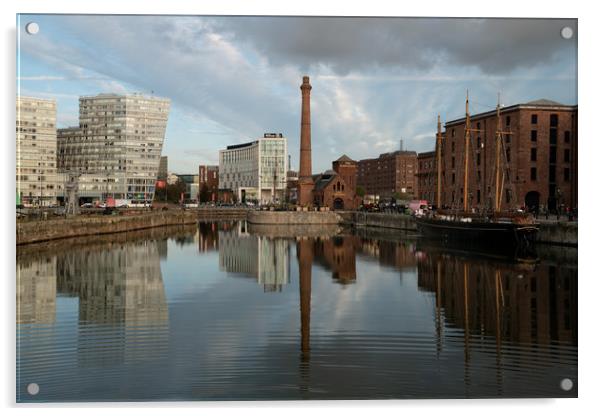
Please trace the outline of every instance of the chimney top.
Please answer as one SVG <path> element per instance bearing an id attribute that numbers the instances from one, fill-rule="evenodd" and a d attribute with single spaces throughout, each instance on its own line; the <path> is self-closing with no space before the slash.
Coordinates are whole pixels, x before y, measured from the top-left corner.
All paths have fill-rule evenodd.
<path id="1" fill-rule="evenodd" d="M 309 83 L 309 76 L 305 75 L 304 77 L 303 75 L 303 83 Z"/>

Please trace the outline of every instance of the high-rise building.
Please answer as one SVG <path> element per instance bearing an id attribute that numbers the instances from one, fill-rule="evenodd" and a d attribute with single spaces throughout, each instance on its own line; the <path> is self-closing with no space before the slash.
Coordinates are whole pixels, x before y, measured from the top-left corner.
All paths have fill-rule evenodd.
<path id="1" fill-rule="evenodd" d="M 160 180 L 166 180 L 168 175 L 168 157 L 166 156 L 161 156 L 159 166 L 158 175 L 157 179 Z"/>
<path id="2" fill-rule="evenodd" d="M 56 102 L 52 100 L 18 96 L 16 103 L 16 190 L 17 204 L 22 204 L 28 206 L 47 206 L 55 203 L 57 195 L 57 142 L 56 119 Z"/>
<path id="3" fill-rule="evenodd" d="M 58 167 L 60 172 L 79 175 L 79 196 L 88 199 L 98 199 L 103 200 L 109 197 L 136 200 L 153 200 L 162 149 L 170 107 L 170 99 L 132 94 L 123 95 L 111 94 L 101 94 L 96 96 L 88 96 L 80 97 L 79 126 L 58 130 Z"/>
<path id="4" fill-rule="evenodd" d="M 287 146 L 286 138 L 280 133 L 265 133 L 264 137 L 252 142 L 229 146 L 225 150 L 220 150 L 219 159 L 219 186 L 222 190 L 227 189 L 232 191 L 239 202 L 250 201 L 256 201 L 263 204 L 284 201 L 284 195 L 286 187 L 286 176 L 287 168 L 286 164 Z"/>

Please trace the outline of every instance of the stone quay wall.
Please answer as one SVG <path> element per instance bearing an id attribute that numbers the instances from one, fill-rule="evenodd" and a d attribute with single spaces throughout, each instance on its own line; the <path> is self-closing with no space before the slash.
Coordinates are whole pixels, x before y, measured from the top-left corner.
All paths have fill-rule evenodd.
<path id="1" fill-rule="evenodd" d="M 16 245 L 34 243 L 64 238 L 115 233 L 172 225 L 195 224 L 199 218 L 195 211 L 181 211 L 167 211 L 128 215 L 109 215 L 87 216 L 83 215 L 75 217 L 23 222 L 17 222 L 16 227 Z"/>
<path id="2" fill-rule="evenodd" d="M 166 226 L 194 224 L 198 221 L 223 220 L 245 220 L 248 209 L 224 208 L 206 209 L 173 210 L 149 212 L 124 212 L 124 215 L 83 215 L 66 218 L 17 222 L 16 228 L 16 241 L 17 245 L 41 242 L 64 238 L 98 235 L 138 230 Z"/>
<path id="3" fill-rule="evenodd" d="M 321 211 L 248 211 L 247 218 L 247 222 L 254 224 L 273 224 L 277 225 L 296 224 L 338 224 L 343 221 L 341 215 L 335 212 L 329 211 L 319 212 Z"/>
<path id="4" fill-rule="evenodd" d="M 417 232 L 416 224 L 413 217 L 407 215 L 378 213 L 350 212 L 340 213 L 344 224 L 354 226 L 358 228 L 375 228 L 401 230 L 408 232 Z M 578 222 L 550 221 L 540 220 L 540 227 L 536 241 L 539 243 L 573 247 L 577 247 L 578 241 Z"/>
<path id="5" fill-rule="evenodd" d="M 568 246 L 577 247 L 578 243 L 578 222 L 547 222 L 541 221 L 539 231 L 536 240 L 539 243 Z"/>
<path id="6" fill-rule="evenodd" d="M 344 222 L 357 227 L 372 227 L 412 231 L 418 231 L 414 220 L 410 215 L 396 214 L 376 213 L 354 212 L 348 212 L 343 215 Z"/>

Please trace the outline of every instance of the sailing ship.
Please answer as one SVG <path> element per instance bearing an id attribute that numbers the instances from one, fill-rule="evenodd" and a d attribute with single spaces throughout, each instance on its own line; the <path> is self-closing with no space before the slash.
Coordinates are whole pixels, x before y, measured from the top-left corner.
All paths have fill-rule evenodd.
<path id="1" fill-rule="evenodd" d="M 467 92 L 466 103 L 466 114 L 464 144 L 464 154 L 463 209 L 441 209 L 442 163 L 442 140 L 440 116 L 438 120 L 436 150 L 437 174 L 437 194 L 436 209 L 416 218 L 417 229 L 422 236 L 440 241 L 444 244 L 458 244 L 468 248 L 472 247 L 487 250 L 516 251 L 514 250 L 531 251 L 539 226 L 531 214 L 519 211 L 501 210 L 504 185 L 506 180 L 510 181 L 510 176 L 505 168 L 507 164 L 505 154 L 502 150 L 504 136 L 513 133 L 502 130 L 501 123 L 499 97 L 497 107 L 497 126 L 495 138 L 495 161 L 494 165 L 495 193 L 493 200 L 493 206 L 477 211 L 469 209 L 469 195 L 468 191 L 470 174 L 469 163 L 469 150 L 471 146 L 471 133 L 480 131 L 471 127 L 468 94 Z"/>

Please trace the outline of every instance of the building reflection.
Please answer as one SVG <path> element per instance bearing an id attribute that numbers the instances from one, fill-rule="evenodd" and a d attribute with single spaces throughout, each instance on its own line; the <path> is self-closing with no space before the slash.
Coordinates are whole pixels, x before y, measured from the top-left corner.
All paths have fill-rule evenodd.
<path id="1" fill-rule="evenodd" d="M 156 359 L 166 352 L 168 343 L 168 310 L 160 266 L 160 245 L 158 241 L 151 240 L 141 243 L 129 243 L 114 245 L 108 249 L 84 248 L 67 252 L 57 256 L 57 291 L 63 295 L 77 297 L 79 301 L 79 318 L 80 326 L 78 348 L 78 363 L 84 367 L 95 367 L 123 361 Z M 116 337 L 114 330 L 121 331 L 121 335 Z"/>
<path id="2" fill-rule="evenodd" d="M 351 235 L 339 235 L 329 238 L 316 238 L 313 247 L 316 263 L 331 271 L 333 280 L 337 283 L 345 285 L 356 282 L 356 251 L 359 249 L 361 242 L 358 237 Z"/>
<path id="3" fill-rule="evenodd" d="M 30 323 L 47 324 L 54 323 L 56 318 L 56 258 L 53 256 L 40 256 L 25 261 L 17 262 L 17 283 L 16 290 L 17 294 L 16 301 L 17 311 L 16 320 L 17 324 L 26 324 Z"/>
<path id="4" fill-rule="evenodd" d="M 418 283 L 419 289 L 435 293 L 436 317 L 443 316 L 448 326 L 462 328 L 467 335 L 480 335 L 493 336 L 501 342 L 548 344 L 557 343 L 577 345 L 577 270 L 576 265 L 528 264 L 502 262 L 484 258 L 471 258 L 451 255 L 435 251 L 424 252 L 418 264 Z"/>
<path id="5" fill-rule="evenodd" d="M 289 263 L 290 253 L 289 240 L 281 238 L 276 238 L 248 233 L 245 222 L 241 222 L 233 228 L 219 231 L 219 261 L 220 269 L 236 276 L 249 277 L 256 279 L 257 283 L 262 286 L 265 292 L 281 292 L 284 286 L 290 282 Z"/>
<path id="6" fill-rule="evenodd" d="M 221 226 L 223 228 L 228 224 L 222 224 L 215 222 L 199 222 L 198 227 L 198 250 L 200 253 L 218 250 L 219 244 L 219 235 L 218 230 Z"/>

